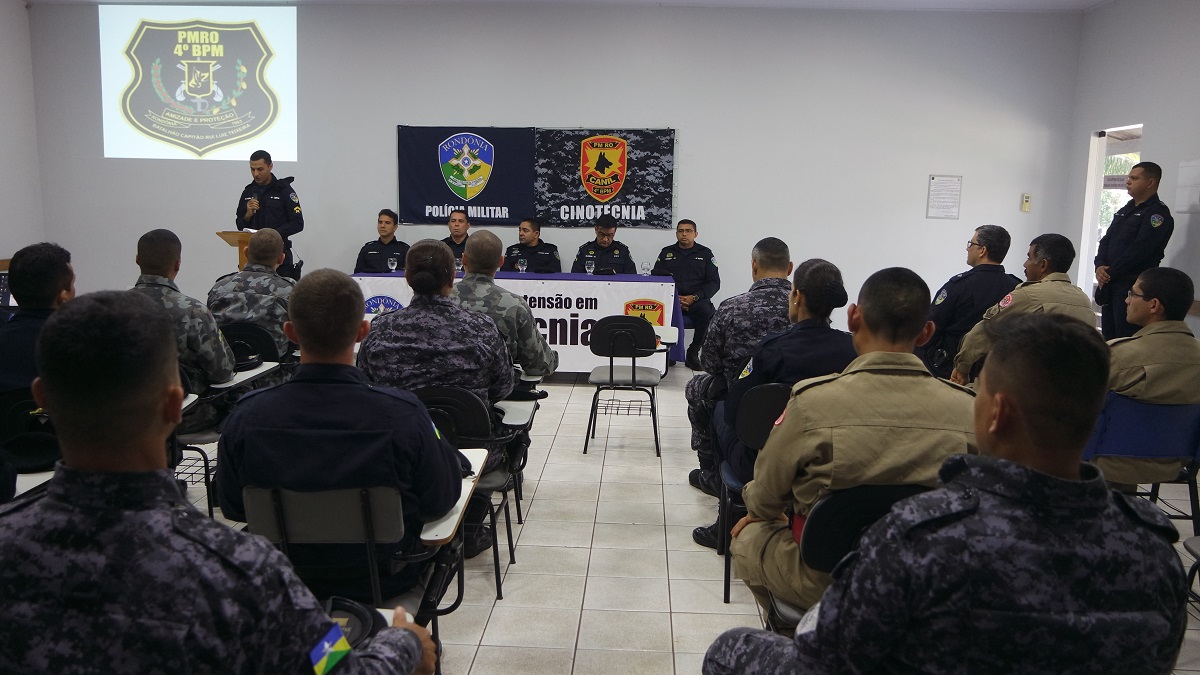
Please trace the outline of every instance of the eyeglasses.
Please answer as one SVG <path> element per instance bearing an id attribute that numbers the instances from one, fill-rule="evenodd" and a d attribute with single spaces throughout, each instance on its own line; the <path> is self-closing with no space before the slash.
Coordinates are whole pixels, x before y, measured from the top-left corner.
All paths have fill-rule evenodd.
<path id="1" fill-rule="evenodd" d="M 1144 300 L 1148 299 L 1146 295 L 1137 293 L 1131 289 L 1127 291 L 1127 297 L 1138 297 Z"/>
<path id="2" fill-rule="evenodd" d="M 968 241 L 967 243 L 969 247 L 972 246 L 982 248 L 984 248 L 984 246 L 973 241 Z"/>

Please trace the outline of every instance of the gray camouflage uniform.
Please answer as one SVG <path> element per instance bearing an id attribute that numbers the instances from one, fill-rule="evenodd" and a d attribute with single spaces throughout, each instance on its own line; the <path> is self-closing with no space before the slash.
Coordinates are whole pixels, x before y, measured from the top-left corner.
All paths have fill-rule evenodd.
<path id="1" fill-rule="evenodd" d="M 254 263 L 248 263 L 241 271 L 218 278 L 208 295 L 207 304 L 219 326 L 234 323 L 250 323 L 260 326 L 270 332 L 280 355 L 289 354 L 289 341 L 283 332 L 283 324 L 288 318 L 288 299 L 295 283 L 292 279 L 280 276 L 271 267 Z"/>
<path id="2" fill-rule="evenodd" d="M 492 319 L 485 315 L 463 309 L 451 297 L 414 295 L 409 306 L 374 319 L 368 336 L 363 340 L 358 356 L 358 366 L 373 382 L 412 391 L 435 386 L 461 387 L 473 392 L 486 403 L 501 400 L 511 392 L 514 384 L 514 374 L 505 342 Z"/>
<path id="3" fill-rule="evenodd" d="M 169 470 L 140 473 L 90 473 L 67 468 L 60 462 L 44 497 L 0 506 L 0 596 L 5 604 L 0 616 L 0 662 L 5 672 L 78 673 L 313 673 L 310 652 L 321 644 L 333 624 L 282 555 L 261 538 L 237 532 L 202 515 L 184 500 Z M 347 654 L 336 666 L 336 673 L 411 673 L 420 660 L 422 648 L 416 636 L 407 630 L 387 629 L 378 634 L 367 649 Z"/>
<path id="4" fill-rule="evenodd" d="M 235 361 L 233 353 L 223 337 L 211 312 L 203 303 L 183 294 L 172 280 L 156 275 L 140 275 L 132 290 L 143 294 L 159 303 L 168 311 L 175 323 L 175 331 L 180 365 L 190 380 L 192 394 L 204 391 L 210 383 L 227 381 L 234 375 Z"/>
<path id="5" fill-rule="evenodd" d="M 451 297 L 466 309 L 490 316 L 505 339 L 509 353 L 526 374 L 539 376 L 552 374 L 558 366 L 558 355 L 539 332 L 530 308 L 523 298 L 497 285 L 493 277 L 478 273 L 467 273 L 452 289 Z"/>
<path id="6" fill-rule="evenodd" d="M 735 381 L 762 338 L 767 334 L 785 330 L 789 327 L 788 306 L 791 285 L 790 280 L 783 278 L 765 278 L 754 282 L 747 292 L 727 299 L 720 304 L 709 325 L 700 356 L 701 364 L 706 372 L 695 375 L 685 387 L 685 396 L 688 402 L 688 416 L 692 426 L 691 447 L 699 453 L 701 469 L 715 472 L 719 467 L 713 466 L 711 423 L 713 409 L 717 401 L 723 398 L 730 382 Z"/>
<path id="7" fill-rule="evenodd" d="M 1179 536 L 1158 508 L 1143 500 L 1110 492 L 1095 465 L 1082 464 L 1080 481 L 1062 480 L 998 458 L 958 455 L 946 460 L 939 475 L 945 487 L 897 503 L 890 514 L 866 532 L 858 548 L 834 570 L 835 580 L 797 630 L 794 640 L 752 629 L 734 629 L 717 638 L 705 657 L 705 674 L 862 673 L 1122 673 L 1170 673 L 1178 654 L 1187 623 L 1185 574 L 1172 544 Z"/>

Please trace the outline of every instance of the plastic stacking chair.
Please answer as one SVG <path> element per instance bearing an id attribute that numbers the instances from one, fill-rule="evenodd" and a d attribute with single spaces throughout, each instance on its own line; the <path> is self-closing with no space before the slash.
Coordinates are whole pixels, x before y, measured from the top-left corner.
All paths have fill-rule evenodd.
<path id="1" fill-rule="evenodd" d="M 760 450 L 765 444 L 775 421 L 783 411 L 790 396 L 791 386 L 780 382 L 755 386 L 746 392 L 739 407 L 734 430 L 742 444 L 751 450 Z M 724 556 L 723 599 L 727 605 L 730 601 L 731 569 L 731 555 L 729 549 L 731 541 L 732 515 L 736 500 L 740 503 L 744 483 L 735 475 L 728 462 L 722 462 L 719 470 L 722 483 L 718 503 L 718 552 Z"/>
<path id="2" fill-rule="evenodd" d="M 807 515 L 799 544 L 801 558 L 806 566 L 818 572 L 831 573 L 840 561 L 858 546 L 859 541 L 866 530 L 886 515 L 898 501 L 928 491 L 928 487 L 917 485 L 864 485 L 831 492 L 817 501 Z M 771 596 L 774 618 L 781 619 L 783 627 L 794 627 L 805 611 Z M 781 626 L 772 626 L 778 631 Z"/>
<path id="3" fill-rule="evenodd" d="M 6 457 L 15 473 L 36 473 L 50 471 L 61 456 L 56 435 L 47 415 L 43 412 L 34 400 L 30 388 L 10 390 L 0 395 L 0 450 Z"/>
<path id="4" fill-rule="evenodd" d="M 470 391 L 455 387 L 432 387 L 413 392 L 427 408 L 437 428 L 455 449 L 470 448 L 489 448 L 507 444 L 517 436 L 515 432 L 498 435 L 493 434 L 491 415 L 488 406 Z M 503 507 L 508 540 L 509 564 L 515 564 L 515 548 L 512 533 L 508 493 L 516 487 L 518 467 L 512 458 L 506 458 L 505 466 L 482 475 L 471 498 L 487 505 L 493 538 L 493 552 L 497 599 L 503 599 L 501 571 L 498 544 L 497 512 Z M 493 504 L 489 496 L 493 492 L 500 492 L 502 496 L 500 504 Z"/>
<path id="5" fill-rule="evenodd" d="M 1152 484 L 1150 492 L 1139 494 L 1158 504 L 1171 519 L 1192 521 L 1193 535 L 1200 535 L 1200 499 L 1197 487 L 1197 470 L 1200 466 L 1200 404 L 1180 405 L 1152 404 L 1109 392 L 1099 418 L 1084 452 L 1084 459 L 1089 460 L 1098 457 L 1182 459 L 1189 461 L 1177 481 L 1166 481 L 1188 485 L 1190 513 L 1185 513 L 1173 506 L 1158 502 L 1159 483 Z"/>
<path id="6" fill-rule="evenodd" d="M 608 358 L 608 364 L 594 368 L 589 375 L 589 384 L 597 386 L 592 401 L 583 453 L 587 454 L 589 439 L 595 438 L 596 420 L 600 407 L 600 395 L 602 391 L 637 391 L 645 393 L 649 399 L 655 443 L 656 456 L 661 456 L 657 411 L 656 387 L 664 375 L 654 367 L 637 365 L 637 359 L 646 358 L 656 353 L 657 339 L 652 325 L 645 319 L 639 316 L 616 315 L 602 318 L 595 323 L 590 334 L 590 349 L 593 354 Z M 617 359 L 630 359 L 629 365 L 617 365 Z M 605 406 L 606 415 L 613 406 Z"/>

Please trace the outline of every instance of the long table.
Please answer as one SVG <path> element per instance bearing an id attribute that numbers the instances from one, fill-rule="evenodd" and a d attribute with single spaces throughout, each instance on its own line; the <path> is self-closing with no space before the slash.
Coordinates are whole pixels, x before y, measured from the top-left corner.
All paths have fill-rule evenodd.
<path id="1" fill-rule="evenodd" d="M 543 335 L 559 354 L 559 372 L 588 372 L 608 361 L 592 354 L 588 346 L 590 330 L 595 321 L 605 316 L 625 314 L 641 314 L 658 327 L 673 328 L 677 336 L 670 348 L 669 358 L 676 361 L 684 361 L 683 316 L 673 278 L 660 276 L 560 274 L 542 275 L 527 273 L 498 272 L 496 276 L 498 285 L 526 299 Z M 361 274 L 354 277 L 364 291 L 367 313 L 385 313 L 408 305 L 413 295 L 401 270 L 393 274 Z"/>

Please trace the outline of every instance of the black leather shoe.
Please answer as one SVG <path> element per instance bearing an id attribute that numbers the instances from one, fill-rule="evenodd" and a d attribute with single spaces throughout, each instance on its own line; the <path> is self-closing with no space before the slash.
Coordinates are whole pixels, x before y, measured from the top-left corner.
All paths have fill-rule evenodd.
<path id="1" fill-rule="evenodd" d="M 717 524 L 715 523 L 709 526 L 696 527 L 693 531 L 692 536 L 694 542 L 702 546 L 716 550 L 719 550 L 719 538 L 717 532 Z"/>
<path id="2" fill-rule="evenodd" d="M 711 496 L 719 498 L 720 492 L 720 482 L 718 477 L 714 473 L 700 469 L 693 469 L 689 474 L 688 479 L 691 486 Z"/>
<path id="3" fill-rule="evenodd" d="M 490 526 L 484 525 L 468 529 L 464 534 L 464 554 L 465 558 L 470 559 L 475 557 L 491 548 L 493 543 L 492 531 Z"/>

